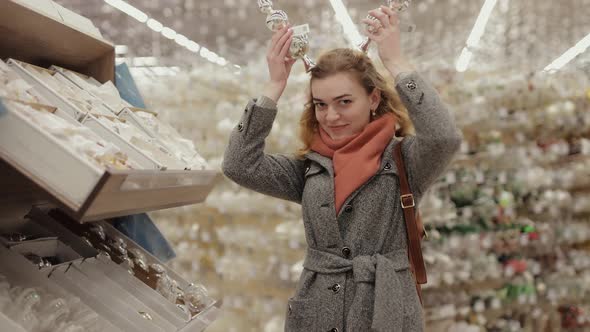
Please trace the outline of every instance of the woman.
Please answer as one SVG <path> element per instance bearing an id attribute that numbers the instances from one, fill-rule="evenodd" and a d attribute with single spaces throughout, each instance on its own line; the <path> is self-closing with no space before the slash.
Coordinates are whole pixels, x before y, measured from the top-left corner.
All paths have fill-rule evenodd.
<path id="1" fill-rule="evenodd" d="M 364 53 L 345 49 L 336 49 L 323 55 L 311 72 L 309 101 L 301 119 L 301 136 L 304 146 L 295 157 L 264 153 L 265 139 L 270 131 L 277 112 L 277 103 L 285 87 L 294 60 L 286 58 L 293 33 L 288 27 L 274 34 L 267 54 L 270 82 L 262 96 L 248 104 L 240 122 L 232 133 L 223 164 L 223 173 L 238 184 L 261 193 L 302 204 L 302 213 L 308 247 L 303 270 L 294 297 L 288 301 L 285 331 L 421 331 L 425 328 L 422 309 L 408 261 L 406 231 L 400 200 L 400 190 L 393 155 L 393 147 L 401 142 L 395 135 L 395 127 L 404 135 L 402 150 L 410 184 L 417 204 L 426 190 L 441 175 L 460 146 L 461 136 L 450 113 L 441 102 L 434 88 L 413 71 L 401 55 L 397 13 L 384 6 L 369 13 L 379 21 L 364 20 L 375 28 L 368 36 L 378 47 L 379 57 L 395 81 L 396 94 Z"/>

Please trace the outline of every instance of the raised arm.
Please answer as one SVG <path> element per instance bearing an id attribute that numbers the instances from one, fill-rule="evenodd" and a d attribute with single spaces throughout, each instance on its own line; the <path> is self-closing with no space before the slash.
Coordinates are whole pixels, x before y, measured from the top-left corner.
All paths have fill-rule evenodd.
<path id="1" fill-rule="evenodd" d="M 265 154 L 265 140 L 270 132 L 277 113 L 277 103 L 285 88 L 294 60 L 287 57 L 287 53 L 292 39 L 292 32 L 289 25 L 274 34 L 270 43 L 267 54 L 267 59 L 270 77 L 270 81 L 265 88 L 262 96 L 255 100 L 250 101 L 245 109 L 240 121 L 231 134 L 229 144 L 225 152 L 222 167 L 223 173 L 233 181 L 247 188 L 267 195 L 295 202 L 300 203 L 304 181 L 304 162 L 295 158 L 279 154 Z"/>
<path id="2" fill-rule="evenodd" d="M 277 108 L 268 108 L 260 106 L 260 98 L 257 102 L 253 100 L 249 102 L 239 123 L 231 133 L 229 144 L 225 152 L 222 167 L 223 173 L 230 179 L 240 185 L 260 193 L 295 202 L 300 204 L 304 180 L 304 162 L 295 158 L 279 154 L 264 154 L 265 140 L 270 131 L 277 112 Z"/>
<path id="3" fill-rule="evenodd" d="M 414 70 L 413 66 L 407 61 L 401 49 L 398 13 L 385 5 L 368 13 L 378 19 L 362 21 L 375 28 L 368 32 L 368 37 L 377 44 L 379 56 L 383 64 L 395 79 L 396 89 L 407 110 L 416 130 L 416 135 L 405 139 L 402 148 L 411 188 L 414 193 L 421 196 L 428 188 L 445 170 L 460 146 L 462 140 L 462 136 L 455 123 L 453 116 L 442 102 L 436 90 Z"/>
<path id="4" fill-rule="evenodd" d="M 462 136 L 456 125 L 452 115 L 442 101 L 434 88 L 416 72 L 398 74 L 396 81 L 396 89 L 407 109 L 416 131 L 416 135 L 406 138 L 402 147 L 405 163 L 408 170 L 408 175 L 411 188 L 420 197 L 443 173 L 460 147 L 462 140 Z"/>

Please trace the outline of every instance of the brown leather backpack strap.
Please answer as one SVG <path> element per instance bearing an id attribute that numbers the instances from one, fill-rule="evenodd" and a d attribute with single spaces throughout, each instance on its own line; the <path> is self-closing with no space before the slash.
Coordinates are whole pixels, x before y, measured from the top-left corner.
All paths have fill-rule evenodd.
<path id="1" fill-rule="evenodd" d="M 424 284 L 427 282 L 426 271 L 421 248 L 421 235 L 419 231 L 416 219 L 415 204 L 414 197 L 411 192 L 403 159 L 401 148 L 403 140 L 394 145 L 394 159 L 397 167 L 399 180 L 400 180 L 401 198 L 400 198 L 405 220 L 408 237 L 409 256 L 417 284 Z"/>

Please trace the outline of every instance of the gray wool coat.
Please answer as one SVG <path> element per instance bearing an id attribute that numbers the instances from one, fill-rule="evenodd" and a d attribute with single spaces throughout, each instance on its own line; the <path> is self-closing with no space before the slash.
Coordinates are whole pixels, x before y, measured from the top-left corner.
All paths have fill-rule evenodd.
<path id="1" fill-rule="evenodd" d="M 252 99 L 248 104 L 239 123 L 232 132 L 222 166 L 224 174 L 239 185 L 261 193 L 301 204 L 306 239 L 308 246 L 303 269 L 294 296 L 287 302 L 285 332 L 364 331 L 424 331 L 424 316 L 409 265 L 407 250 L 407 235 L 401 206 L 399 181 L 393 155 L 393 147 L 400 142 L 400 138 L 393 138 L 383 153 L 380 170 L 362 186 L 350 195 L 340 211 L 336 213 L 334 205 L 334 178 L 332 160 L 312 151 L 305 156 L 310 162 L 285 155 L 264 153 L 265 139 L 270 132 L 277 112 L 276 107 L 264 107 Z M 398 74 L 395 87 L 408 111 L 416 130 L 416 135 L 407 137 L 403 142 L 402 150 L 410 184 L 417 204 L 430 185 L 441 176 L 460 146 L 462 137 L 451 114 L 441 101 L 435 89 L 416 72 Z"/>

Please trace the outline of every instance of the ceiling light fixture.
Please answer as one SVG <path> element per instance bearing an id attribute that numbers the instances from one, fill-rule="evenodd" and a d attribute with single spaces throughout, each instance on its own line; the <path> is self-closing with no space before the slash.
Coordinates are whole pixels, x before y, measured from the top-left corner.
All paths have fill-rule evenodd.
<path id="1" fill-rule="evenodd" d="M 145 23 L 148 19 L 148 15 L 142 11 L 133 6 L 126 2 L 121 0 L 103 0 L 108 4 L 132 17 L 141 23 Z"/>
<path id="2" fill-rule="evenodd" d="M 185 36 L 177 33 L 174 39 L 175 42 L 180 46 L 188 48 L 189 39 Z"/>
<path id="3" fill-rule="evenodd" d="M 211 62 L 223 66 L 227 65 L 228 63 L 226 59 L 211 51 L 206 48 L 202 47 L 197 43 L 180 34 L 156 20 L 148 17 L 148 15 L 125 1 L 121 0 L 103 0 L 108 4 L 117 9 L 141 22 L 146 24 L 151 30 L 162 34 L 165 38 L 173 40 L 179 45 L 197 54 Z"/>
<path id="4" fill-rule="evenodd" d="M 162 23 L 161 23 L 158 21 L 151 18 L 146 23 L 148 27 L 154 31 L 159 33 L 162 31 L 163 27 Z"/>
<path id="5" fill-rule="evenodd" d="M 176 35 L 176 33 L 173 29 L 166 27 L 164 27 L 161 32 L 162 35 L 166 38 L 171 39 L 175 39 Z"/>
<path id="6" fill-rule="evenodd" d="M 200 45 L 197 43 L 191 40 L 190 39 L 187 43 L 186 48 L 195 53 L 199 52 L 200 48 Z"/>
<path id="7" fill-rule="evenodd" d="M 335 12 L 336 19 L 341 25 L 343 29 L 346 38 L 353 47 L 358 49 L 360 44 L 362 43 L 363 39 L 358 30 L 356 26 L 353 22 L 346 8 L 341 0 L 329 0 Z"/>
<path id="8" fill-rule="evenodd" d="M 456 70 L 460 72 L 466 71 L 472 58 L 473 54 L 471 50 L 472 49 L 477 47 L 484 32 L 492 12 L 497 3 L 497 0 L 486 0 L 484 4 L 481 9 L 473 28 L 467 40 L 466 45 L 462 50 L 461 54 L 458 59 L 456 65 Z"/>
<path id="9" fill-rule="evenodd" d="M 577 43 L 559 57 L 554 60 L 554 61 L 544 68 L 544 71 L 552 71 L 559 70 L 576 57 L 587 50 L 590 46 L 590 33 L 587 35 Z"/>

